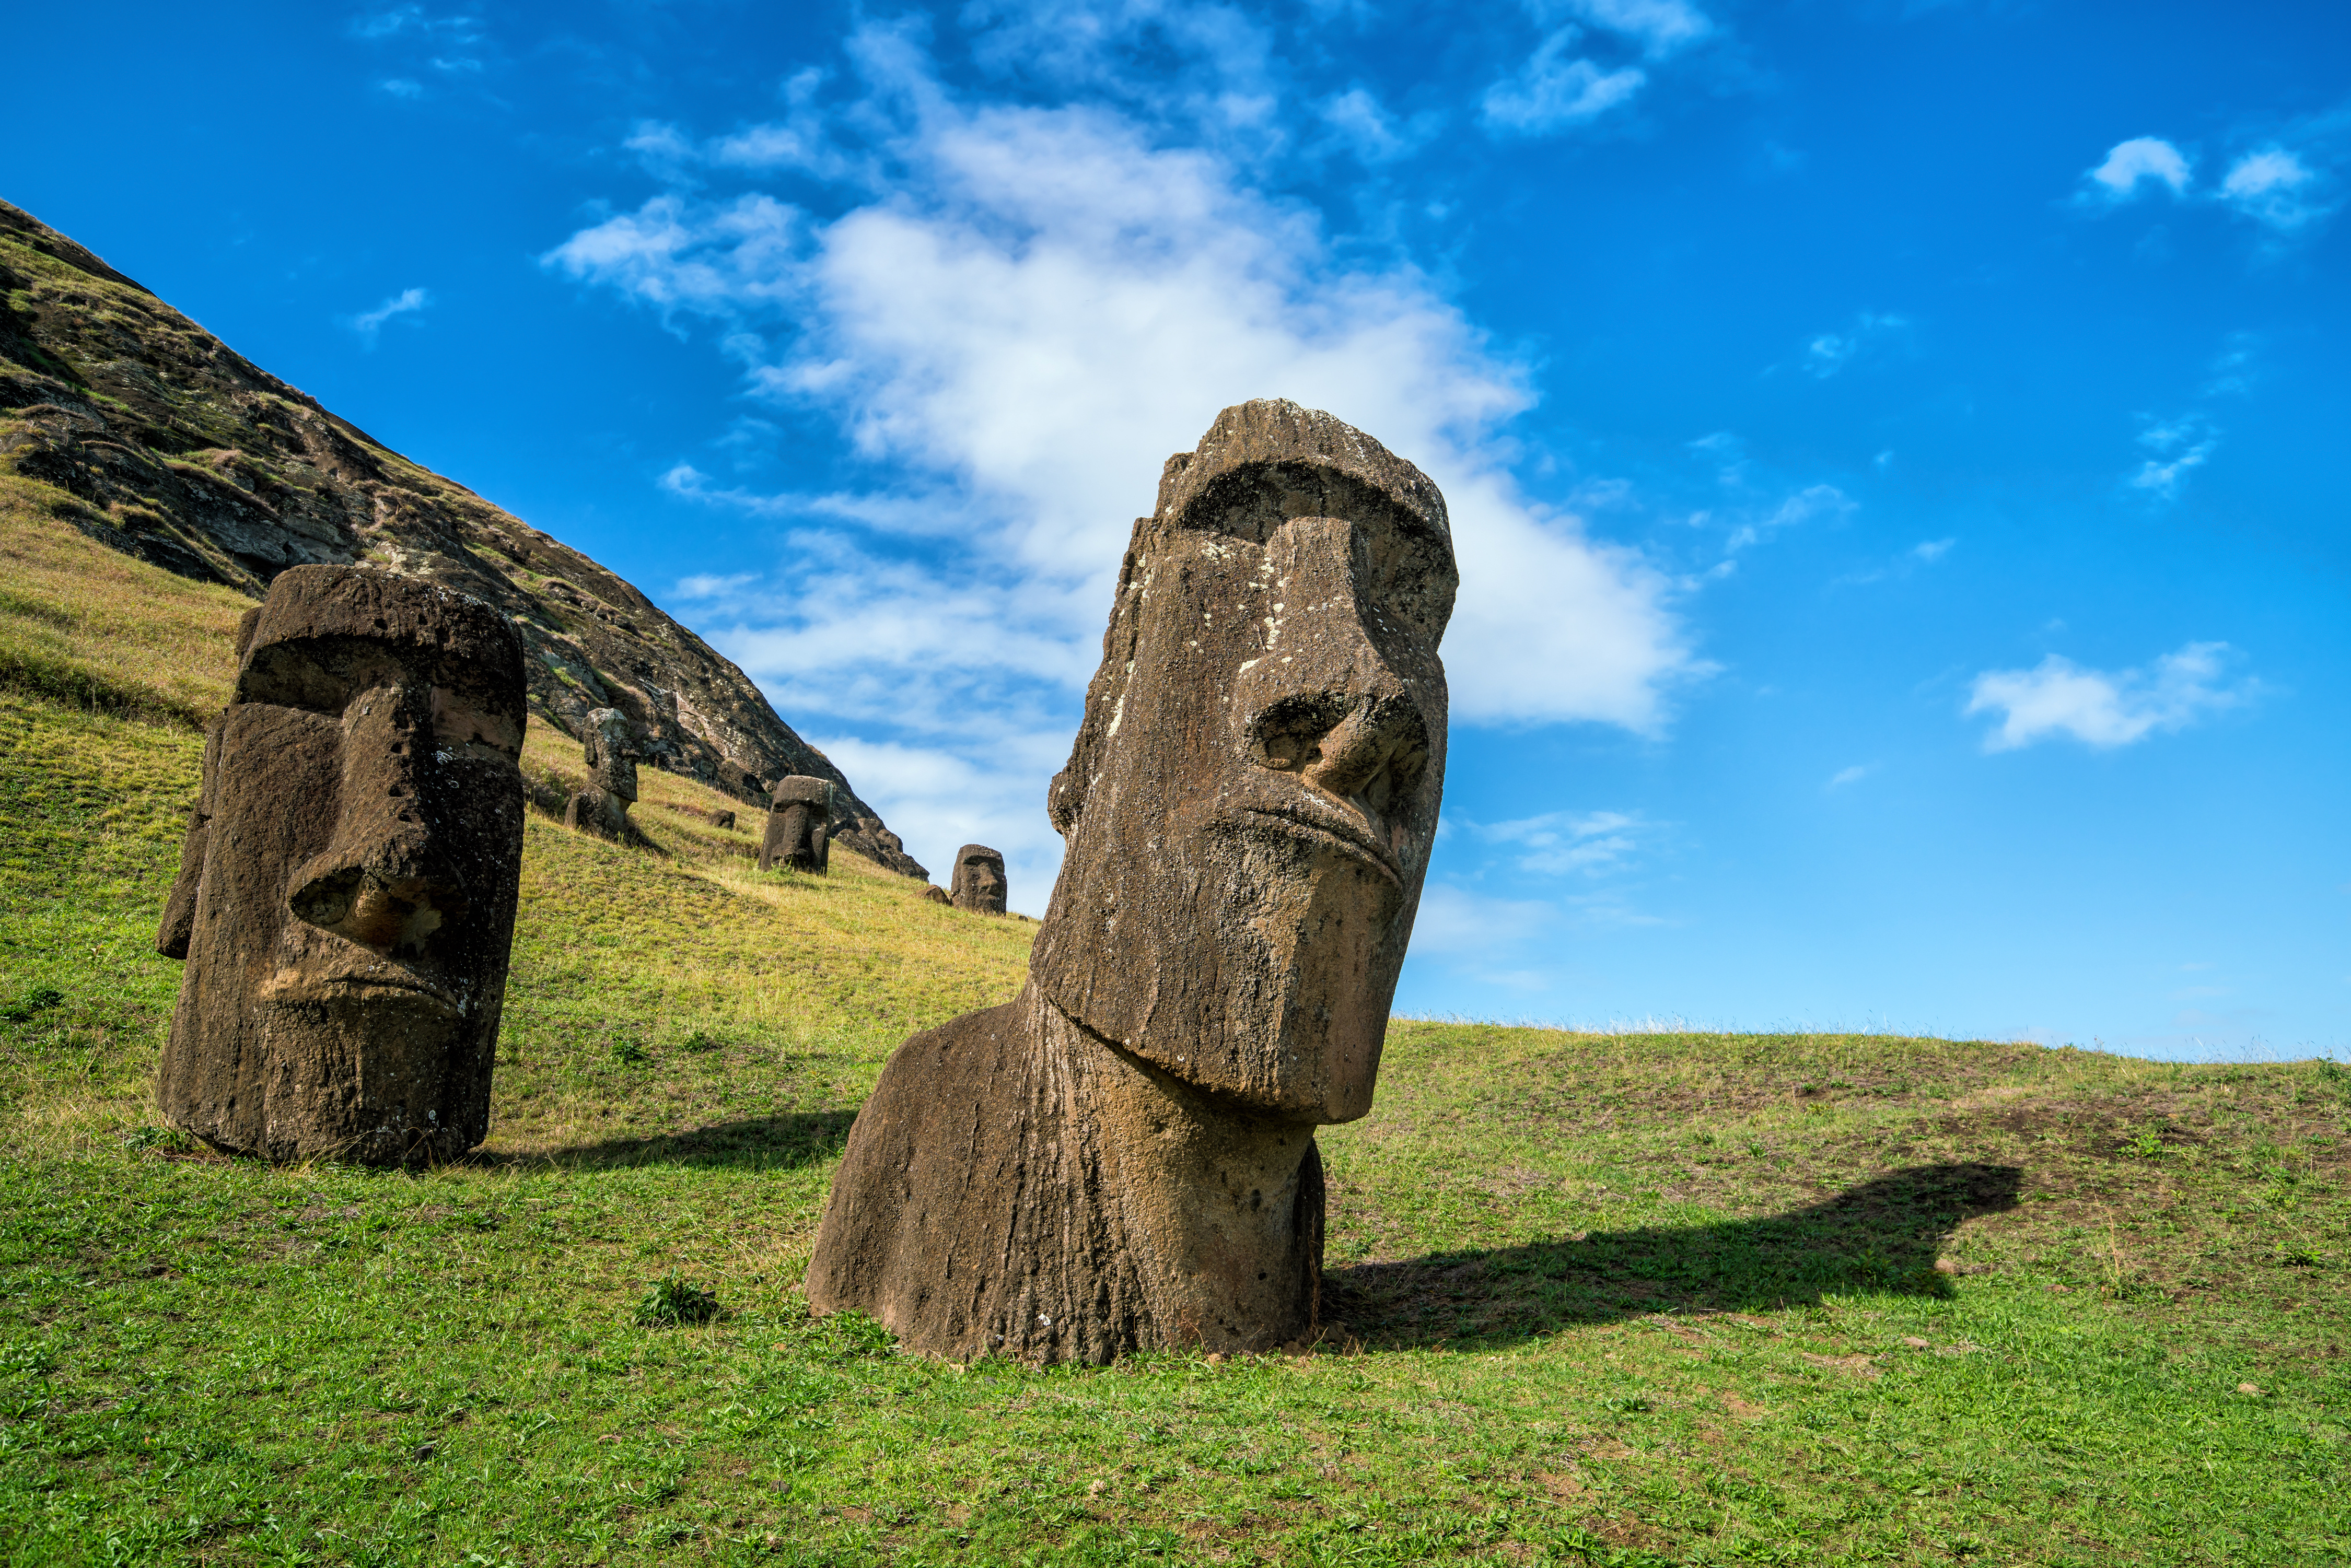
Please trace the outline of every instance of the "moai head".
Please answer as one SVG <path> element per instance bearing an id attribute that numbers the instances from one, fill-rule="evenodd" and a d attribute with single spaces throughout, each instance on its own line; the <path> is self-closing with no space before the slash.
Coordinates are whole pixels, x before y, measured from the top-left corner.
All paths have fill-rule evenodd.
<path id="1" fill-rule="evenodd" d="M 636 727 L 622 712 L 610 707 L 592 710 L 586 716 L 587 730 L 582 742 L 591 786 L 624 802 L 634 802 L 638 797 L 637 761 L 641 752 Z"/>
<path id="2" fill-rule="evenodd" d="M 784 864 L 799 870 L 822 873 L 829 863 L 829 833 L 833 788 L 830 780 L 806 776 L 788 776 L 771 792 L 769 814 L 758 862 L 761 871 Z"/>
<path id="3" fill-rule="evenodd" d="M 1050 789 L 1049 813 L 1069 847 L 1031 966 L 1042 991 L 1066 1016 L 1166 1071 L 1244 1107 L 1311 1123 L 1346 1122 L 1369 1111 L 1387 1016 L 1437 829 L 1446 743 L 1447 688 L 1437 649 L 1458 583 L 1442 496 L 1423 474 L 1348 424 L 1283 400 L 1226 409 L 1196 448 L 1167 462 L 1155 516 L 1137 521 L 1072 758 Z"/>
<path id="4" fill-rule="evenodd" d="M 1006 913 L 1008 885 L 1003 858 L 997 851 L 982 845 L 967 844 L 957 851 L 953 871 L 951 901 L 956 907 L 968 912 L 998 915 Z"/>
<path id="5" fill-rule="evenodd" d="M 207 737 L 202 791 L 157 946 L 187 964 L 157 1089 L 171 1121 L 219 1146 L 280 1158 L 339 1157 L 383 1164 L 456 1156 L 487 1132 L 489 1086 L 515 915 L 523 831 L 523 782 L 517 764 L 526 721 L 522 644 L 514 626 L 488 604 L 424 582 L 355 567 L 302 566 L 282 573 L 240 629 L 235 696 Z"/>

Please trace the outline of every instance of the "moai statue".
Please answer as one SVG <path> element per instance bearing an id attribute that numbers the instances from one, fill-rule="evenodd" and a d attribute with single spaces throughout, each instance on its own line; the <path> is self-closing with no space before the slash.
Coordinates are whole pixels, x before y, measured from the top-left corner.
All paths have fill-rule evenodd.
<path id="1" fill-rule="evenodd" d="M 639 754 L 635 727 L 621 711 L 608 707 L 590 711 L 582 747 L 590 777 L 588 786 L 571 797 L 565 812 L 565 826 L 603 838 L 626 841 L 633 831 L 627 814 L 638 797 L 637 758 Z"/>
<path id="2" fill-rule="evenodd" d="M 200 797 L 157 939 L 158 950 L 186 964 L 155 1092 L 166 1119 L 217 1148 L 283 1160 L 330 1157 L 383 1166 L 449 1160 L 475 1145 L 487 1133 L 492 1071 L 516 911 L 524 827 L 524 787 L 517 763 L 526 719 L 523 645 L 515 627 L 494 607 L 444 588 L 373 570 L 305 565 L 283 572 L 239 628 L 235 695 L 206 737 Z"/>
<path id="3" fill-rule="evenodd" d="M 927 902 L 942 904 L 952 905 L 952 899 L 948 892 L 935 885 L 926 885 L 923 897 Z"/>
<path id="4" fill-rule="evenodd" d="M 966 844 L 957 852 L 953 872 L 951 901 L 956 907 L 972 913 L 1001 915 L 1006 912 L 1007 881 L 1003 859 L 998 852 L 983 845 Z"/>
<path id="5" fill-rule="evenodd" d="M 737 825 L 737 818 L 736 812 L 730 810 L 712 810 L 707 814 L 706 821 L 715 828 L 732 831 Z"/>
<path id="6" fill-rule="evenodd" d="M 1019 998 L 913 1037 L 892 1058 L 853 1125 L 817 1236 L 805 1287 L 812 1309 L 866 1311 L 922 1353 L 1100 1363 L 1129 1350 L 1177 1346 L 1254 1352 L 1307 1340 L 1317 1333 L 1324 1198 L 1315 1129 L 1369 1111 L 1386 1021 L 1437 823 L 1448 708 L 1437 648 L 1458 582 L 1442 496 L 1418 470 L 1335 418 L 1283 401 L 1226 409 L 1197 446 L 1166 464 L 1155 514 L 1136 523 L 1081 726 L 1047 809 L 1068 850 Z"/>
<path id="7" fill-rule="evenodd" d="M 774 788 L 758 865 L 762 872 L 781 864 L 804 872 L 825 873 L 829 862 L 829 831 L 833 788 L 830 780 L 806 776 L 789 776 Z"/>

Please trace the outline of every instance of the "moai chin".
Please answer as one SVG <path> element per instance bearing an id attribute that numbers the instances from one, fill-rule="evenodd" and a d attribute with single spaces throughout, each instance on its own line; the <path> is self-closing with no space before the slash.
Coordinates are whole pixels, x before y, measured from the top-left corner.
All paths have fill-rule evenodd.
<path id="1" fill-rule="evenodd" d="M 953 872 L 950 903 L 967 912 L 998 915 L 1006 913 L 1008 886 L 1003 856 L 989 847 L 968 843 L 958 850 Z"/>
<path id="2" fill-rule="evenodd" d="M 527 717 L 522 642 L 508 620 L 483 601 L 422 581 L 355 567 L 302 566 L 283 572 L 238 630 L 239 665 L 233 701 L 206 736 L 201 791 L 156 944 L 186 966 L 156 1088 L 165 1118 L 216 1147 L 287 1161 L 328 1157 L 388 1166 L 455 1158 L 486 1135 L 494 1056 L 516 910 L 524 821 L 519 752 Z"/>
<path id="3" fill-rule="evenodd" d="M 1324 1186 L 1313 1130 L 1369 1111 L 1386 1021 L 1437 824 L 1448 708 L 1438 646 L 1458 584 L 1443 498 L 1421 472 L 1331 415 L 1269 400 L 1224 410 L 1198 446 L 1166 464 L 1154 516 L 1137 520 L 1074 749 L 1047 802 L 1068 849 L 1019 998 L 913 1037 L 892 1058 L 853 1127 L 822 1218 L 806 1282 L 812 1309 L 869 1312 L 917 1350 L 962 1359 L 996 1352 L 1030 1360 L 1102 1362 L 1129 1350 L 1177 1346 L 1253 1352 L 1310 1340 L 1318 1330 Z"/>
<path id="4" fill-rule="evenodd" d="M 638 797 L 636 728 L 621 711 L 608 707 L 592 710 L 586 716 L 587 730 L 582 741 L 590 783 L 566 804 L 565 826 L 606 839 L 625 841 L 632 831 L 627 814 Z"/>
<path id="5" fill-rule="evenodd" d="M 829 831 L 833 788 L 830 780 L 806 776 L 788 776 L 778 784 L 770 794 L 770 806 L 758 863 L 762 872 L 782 864 L 804 872 L 825 873 L 829 864 Z"/>

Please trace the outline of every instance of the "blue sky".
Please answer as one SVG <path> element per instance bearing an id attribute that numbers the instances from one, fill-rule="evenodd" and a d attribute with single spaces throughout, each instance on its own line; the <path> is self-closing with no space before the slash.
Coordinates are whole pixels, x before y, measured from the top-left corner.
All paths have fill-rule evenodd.
<path id="1" fill-rule="evenodd" d="M 1543 0 L 1472 7 L 977 1 L 936 8 L 701 4 L 39 8 L 11 19 L 21 57 L 0 189 L 376 435 L 611 564 L 740 662 L 934 866 L 974 838 L 1008 852 L 1017 907 L 1040 912 L 1057 861 L 1042 788 L 1066 754 L 1129 522 L 1221 405 L 1271 394 L 1332 409 L 1423 465 L 1451 500 L 1466 580 L 1446 650 L 1457 706 L 1445 827 L 1399 1006 L 1481 1017 L 1910 1029 L 2196 1056 L 2341 1054 L 2351 1042 L 2351 655 L 2344 200 L 2351 172 L 2351 13 L 2341 6 Z"/>

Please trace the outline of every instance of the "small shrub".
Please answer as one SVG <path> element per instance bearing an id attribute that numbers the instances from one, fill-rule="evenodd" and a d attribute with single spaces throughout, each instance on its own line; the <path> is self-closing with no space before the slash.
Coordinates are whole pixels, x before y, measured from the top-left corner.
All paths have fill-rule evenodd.
<path id="1" fill-rule="evenodd" d="M 58 1007 L 65 999 L 63 994 L 54 988 L 43 987 L 30 991 L 16 1004 L 0 1011 L 0 1021 L 14 1023 L 27 1022 L 40 1013 Z"/>
<path id="2" fill-rule="evenodd" d="M 705 1030 L 698 1030 L 689 1034 L 678 1048 L 686 1052 L 698 1054 L 715 1051 L 721 1048 L 721 1041 L 714 1035 Z"/>
<path id="3" fill-rule="evenodd" d="M 633 1040 L 622 1040 L 614 1042 L 611 1051 L 612 1059 L 620 1065 L 632 1067 L 645 1064 L 651 1061 L 650 1053 L 640 1044 Z"/>
<path id="4" fill-rule="evenodd" d="M 155 1153 L 162 1154 L 192 1152 L 194 1146 L 193 1140 L 176 1129 L 158 1125 L 149 1124 L 133 1128 L 122 1134 L 121 1141 L 125 1147 L 135 1153 Z"/>
<path id="5" fill-rule="evenodd" d="M 2151 1128 L 2143 1130 L 2126 1141 L 2122 1147 L 2122 1153 L 2142 1158 L 2158 1158 L 2166 1152 L 2159 1131 Z"/>
<path id="6" fill-rule="evenodd" d="M 717 1316 L 721 1309 L 714 1293 L 686 1283 L 673 1274 L 649 1283 L 634 1312 L 635 1322 L 650 1326 L 705 1322 Z"/>

